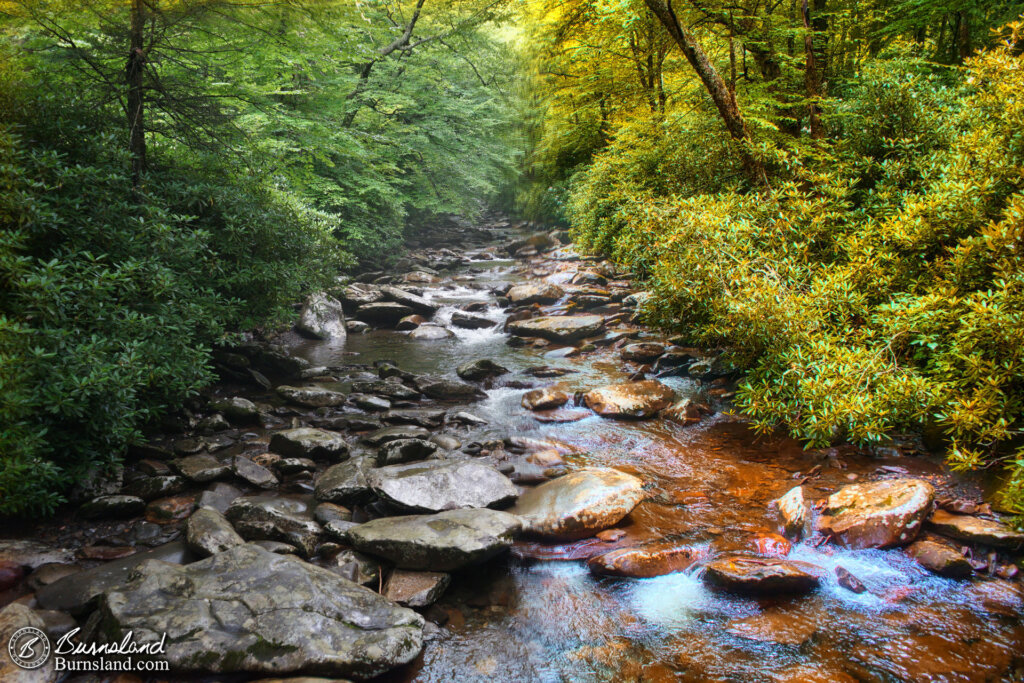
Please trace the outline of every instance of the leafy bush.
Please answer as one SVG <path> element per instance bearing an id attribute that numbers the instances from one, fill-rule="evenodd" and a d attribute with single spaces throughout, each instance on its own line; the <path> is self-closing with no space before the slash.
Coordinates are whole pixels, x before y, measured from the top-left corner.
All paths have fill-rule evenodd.
<path id="1" fill-rule="evenodd" d="M 152 178 L 140 202 L 134 198 L 124 159 L 108 152 L 117 146 L 90 125 L 90 113 L 70 110 L 66 101 L 42 98 L 27 112 L 26 121 L 46 121 L 47 129 L 0 127 L 0 514 L 48 512 L 61 502 L 63 493 L 89 470 L 114 464 L 144 423 L 175 406 L 211 379 L 209 349 L 236 329 L 275 322 L 304 291 L 325 285 L 338 268 L 338 247 L 316 215 L 211 162 L 204 168 L 166 168 Z"/>

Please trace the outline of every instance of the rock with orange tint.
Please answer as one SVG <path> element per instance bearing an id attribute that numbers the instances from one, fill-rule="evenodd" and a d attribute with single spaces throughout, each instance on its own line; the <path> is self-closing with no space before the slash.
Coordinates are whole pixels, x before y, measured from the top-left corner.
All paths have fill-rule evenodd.
<path id="1" fill-rule="evenodd" d="M 970 561 L 954 548 L 933 540 L 923 539 L 914 542 L 906 550 L 907 554 L 914 558 L 921 565 L 934 573 L 952 578 L 968 578 L 974 573 Z"/>
<path id="2" fill-rule="evenodd" d="M 807 509 L 802 486 L 796 486 L 779 498 L 776 504 L 781 518 L 784 533 L 795 538 L 799 539 L 802 534 L 807 518 Z"/>
<path id="3" fill-rule="evenodd" d="M 777 534 L 771 533 L 764 533 L 754 537 L 754 547 L 759 554 L 770 556 L 783 556 L 788 555 L 793 545 L 785 538 Z"/>
<path id="4" fill-rule="evenodd" d="M 813 614 L 806 614 L 796 610 L 784 611 L 777 609 L 768 609 L 761 613 L 750 617 L 732 620 L 726 623 L 725 630 L 732 634 L 750 640 L 799 647 L 811 639 L 819 628 Z"/>
<path id="5" fill-rule="evenodd" d="M 521 400 L 522 407 L 530 410 L 543 411 L 558 408 L 568 402 L 569 398 L 568 394 L 560 390 L 552 388 L 542 388 L 529 391 L 524 394 Z"/>
<path id="6" fill-rule="evenodd" d="M 954 514 L 937 508 L 927 521 L 929 528 L 943 535 L 959 540 L 983 545 L 1013 549 L 1024 547 L 1024 533 L 1017 531 L 1001 522 L 968 515 Z"/>
<path id="7" fill-rule="evenodd" d="M 686 398 L 672 405 L 664 411 L 663 416 L 664 418 L 685 426 L 698 423 L 706 416 L 711 414 L 712 410 L 706 405 L 693 401 L 692 399 Z"/>
<path id="8" fill-rule="evenodd" d="M 741 555 L 732 555 L 715 559 L 705 564 L 704 581 L 712 586 L 736 592 L 763 595 L 771 595 L 781 593 L 804 593 L 816 588 L 824 572 L 821 568 L 805 562 Z"/>
<path id="9" fill-rule="evenodd" d="M 591 572 L 595 574 L 637 578 L 648 578 L 685 570 L 703 557 L 704 551 L 695 547 L 679 544 L 660 542 L 625 548 L 620 548 L 590 559 L 588 565 Z"/>
<path id="10" fill-rule="evenodd" d="M 597 315 L 567 315 L 563 316 L 548 316 L 510 322 L 507 328 L 512 335 L 523 337 L 536 337 L 559 342 L 569 342 L 595 335 L 603 329 L 604 323 L 604 317 Z"/>
<path id="11" fill-rule="evenodd" d="M 882 548 L 909 544 L 916 538 L 925 519 L 931 511 L 934 498 L 934 489 L 927 481 L 904 478 L 849 485 L 832 494 L 826 501 L 818 522 L 819 531 L 834 538 L 840 544 L 854 548 Z"/>
<path id="12" fill-rule="evenodd" d="M 613 469 L 601 468 L 585 468 L 545 483 L 521 495 L 513 512 L 523 519 L 524 531 L 548 538 L 570 540 L 586 538 L 621 521 L 644 497 L 641 479 Z"/>
<path id="13" fill-rule="evenodd" d="M 674 397 L 673 389 L 655 380 L 640 381 L 608 386 L 590 391 L 584 397 L 584 401 L 587 406 L 603 417 L 644 419 L 651 417 L 670 405 Z"/>

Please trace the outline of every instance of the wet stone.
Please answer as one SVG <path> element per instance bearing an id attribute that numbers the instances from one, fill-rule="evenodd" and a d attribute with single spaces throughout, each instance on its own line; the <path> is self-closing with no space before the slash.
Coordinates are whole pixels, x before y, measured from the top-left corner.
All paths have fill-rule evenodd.
<path id="1" fill-rule="evenodd" d="M 399 303 L 383 302 L 369 303 L 359 306 L 355 313 L 356 317 L 368 323 L 394 326 L 403 318 L 415 313 L 413 308 Z"/>
<path id="2" fill-rule="evenodd" d="M 15 644 L 14 636 L 17 631 L 25 627 L 32 627 L 42 630 L 46 628 L 45 622 L 35 611 L 17 602 L 0 609 L 0 640 L 3 646 L 0 650 L 0 679 L 6 683 L 53 683 L 59 678 L 54 669 L 54 657 L 49 657 L 36 669 L 24 669 L 12 660 L 10 652 Z"/>
<path id="3" fill-rule="evenodd" d="M 403 509 L 425 512 L 436 512 L 461 508 L 501 507 L 510 504 L 517 497 L 517 490 L 510 480 L 491 466 L 469 460 L 455 461 L 432 461 L 382 467 L 367 472 L 367 480 L 374 492 L 383 499 Z"/>
<path id="4" fill-rule="evenodd" d="M 591 558 L 588 562 L 589 569 L 593 574 L 637 578 L 649 578 L 686 570 L 703 558 L 705 551 L 694 547 L 675 543 L 659 542 L 632 547 L 616 549 L 604 554 Z"/>
<path id="5" fill-rule="evenodd" d="M 273 464 L 276 471 L 285 476 L 290 476 L 306 472 L 316 472 L 317 466 L 313 460 L 306 458 L 290 457 L 280 459 Z"/>
<path id="6" fill-rule="evenodd" d="M 352 517 L 352 511 L 346 507 L 332 503 L 323 502 L 316 505 L 313 512 L 313 516 L 316 521 L 322 524 L 327 524 L 333 522 L 344 522 L 351 521 Z"/>
<path id="7" fill-rule="evenodd" d="M 307 498 L 264 495 L 244 496 L 235 500 L 228 509 L 225 515 L 240 535 L 247 540 L 270 540 L 288 543 L 297 547 L 302 555 L 309 557 L 315 554 L 317 546 L 322 540 L 322 530 L 319 524 L 314 521 L 311 510 L 312 500 Z"/>
<path id="8" fill-rule="evenodd" d="M 382 417 L 383 421 L 391 425 L 411 425 L 427 429 L 439 427 L 443 423 L 446 411 L 442 409 L 398 409 L 390 411 Z"/>
<path id="9" fill-rule="evenodd" d="M 381 287 L 381 292 L 386 298 L 411 309 L 418 314 L 429 317 L 434 315 L 438 309 L 437 305 L 422 297 L 418 296 L 407 290 L 392 286 Z"/>
<path id="10" fill-rule="evenodd" d="M 221 482 L 216 482 L 209 488 L 201 493 L 197 502 L 198 507 L 210 507 L 222 513 L 225 512 L 232 501 L 242 495 L 241 490 L 229 484 Z"/>
<path id="11" fill-rule="evenodd" d="M 79 509 L 79 515 L 87 519 L 116 518 L 130 518 L 142 514 L 146 506 L 145 501 L 140 497 L 125 495 L 112 495 L 98 497 L 83 505 Z"/>
<path id="12" fill-rule="evenodd" d="M 343 393 L 317 387 L 299 387 L 283 385 L 276 388 L 277 393 L 288 402 L 297 405 L 316 408 L 321 407 L 331 407 L 343 405 L 347 400 L 347 396 Z"/>
<path id="13" fill-rule="evenodd" d="M 698 423 L 713 412 L 709 407 L 705 405 L 688 398 L 686 398 L 671 405 L 663 411 L 662 417 L 666 419 L 681 425 L 686 426 Z"/>
<path id="14" fill-rule="evenodd" d="M 818 529 L 824 534 L 830 535 L 840 544 L 855 548 L 889 547 L 908 544 L 916 538 L 924 521 L 931 509 L 934 496 L 934 488 L 925 481 L 913 479 L 893 479 L 875 482 L 849 485 L 832 494 L 826 501 L 818 521 Z"/>
<path id="15" fill-rule="evenodd" d="M 434 399 L 445 401 L 473 401 L 485 398 L 486 394 L 473 384 L 441 377 L 424 376 L 416 379 L 416 386 L 424 395 Z"/>
<path id="16" fill-rule="evenodd" d="M 461 379 L 469 381 L 480 381 L 500 376 L 509 373 L 508 369 L 488 359 L 480 359 L 463 364 L 458 367 L 456 372 Z"/>
<path id="17" fill-rule="evenodd" d="M 802 486 L 796 486 L 779 498 L 776 505 L 780 516 L 784 533 L 798 539 L 802 534 L 807 518 L 807 506 L 805 502 Z"/>
<path id="18" fill-rule="evenodd" d="M 522 337 L 538 337 L 552 341 L 563 342 L 573 341 L 598 334 L 604 326 L 604 317 L 595 315 L 572 315 L 570 316 L 555 316 L 541 317 L 512 322 L 508 327 L 510 334 Z"/>
<path id="19" fill-rule="evenodd" d="M 819 568 L 807 563 L 781 559 L 750 556 L 735 555 L 718 558 L 704 564 L 704 582 L 712 586 L 736 592 L 764 595 L 770 595 L 782 593 L 804 593 L 814 589 L 818 584 L 823 571 Z"/>
<path id="20" fill-rule="evenodd" d="M 414 400 L 420 398 L 420 392 L 411 388 L 394 378 L 390 378 L 382 380 L 358 381 L 351 384 L 354 391 L 365 394 L 372 394 L 389 398 L 395 400 Z"/>
<path id="21" fill-rule="evenodd" d="M 926 539 L 921 539 L 913 543 L 906 548 L 907 554 L 913 558 L 922 566 L 932 572 L 946 577 L 962 579 L 968 578 L 974 573 L 970 561 L 957 550 L 943 543 Z"/>
<path id="22" fill-rule="evenodd" d="M 387 442 L 378 449 L 376 465 L 382 466 L 402 464 L 427 459 L 434 455 L 438 449 L 437 444 L 421 439 L 401 439 Z"/>
<path id="23" fill-rule="evenodd" d="M 210 408 L 222 414 L 228 419 L 235 422 L 244 423 L 257 422 L 260 418 L 259 410 L 255 403 L 245 398 L 236 396 L 234 397 L 218 399 L 211 401 Z"/>
<path id="24" fill-rule="evenodd" d="M 927 520 L 928 528 L 945 536 L 970 543 L 1001 548 L 1014 549 L 1024 547 L 1024 532 L 1019 532 L 1001 522 L 968 515 L 959 515 L 937 508 Z"/>
<path id="25" fill-rule="evenodd" d="M 349 448 L 342 435 L 330 431 L 314 428 L 303 427 L 281 431 L 276 433 L 271 437 L 269 446 L 270 450 L 285 457 L 306 457 L 317 460 L 343 461 L 349 456 Z"/>
<path id="26" fill-rule="evenodd" d="M 186 543 L 189 549 L 199 557 L 206 557 L 223 551 L 245 542 L 228 521 L 220 512 L 210 508 L 200 508 L 189 517 L 186 526 Z"/>
<path id="27" fill-rule="evenodd" d="M 239 672 L 285 674 L 293 672 L 316 672 L 337 676 L 372 677 L 413 659 L 421 650 L 423 618 L 410 610 L 398 607 L 380 596 L 331 572 L 286 555 L 277 555 L 247 543 L 184 567 L 152 562 L 141 565 L 132 583 L 102 595 L 97 632 L 110 642 L 119 641 L 132 631 L 141 642 L 167 633 L 165 658 L 176 672 Z"/>
<path id="28" fill-rule="evenodd" d="M 256 487 L 268 489 L 276 487 L 279 483 L 277 477 L 268 469 L 243 456 L 236 456 L 232 462 L 232 467 L 235 475 Z"/>
<path id="29" fill-rule="evenodd" d="M 199 483 L 205 483 L 227 476 L 231 470 L 230 466 L 210 455 L 200 454 L 172 460 L 171 465 L 183 476 L 192 481 Z"/>
<path id="30" fill-rule="evenodd" d="M 394 602 L 410 607 L 426 607 L 436 602 L 448 587 L 451 581 L 451 575 L 446 573 L 434 572 L 413 571 L 402 569 L 396 569 L 391 572 L 385 585 L 383 595 Z"/>
<path id="31" fill-rule="evenodd" d="M 453 326 L 465 329 L 487 329 L 497 326 L 496 322 L 482 316 L 474 315 L 465 312 L 457 311 L 452 314 L 451 323 Z"/>
<path id="32" fill-rule="evenodd" d="M 451 331 L 441 326 L 432 324 L 426 324 L 418 327 L 409 333 L 409 338 L 422 341 L 437 341 L 449 339 L 455 336 Z"/>
<path id="33" fill-rule="evenodd" d="M 565 293 L 563 289 L 557 285 L 546 283 L 539 283 L 535 284 L 525 284 L 513 286 L 505 295 L 513 304 L 522 306 L 536 303 L 541 304 L 552 304 L 558 301 Z"/>
<path id="34" fill-rule="evenodd" d="M 350 505 L 364 502 L 373 496 L 372 490 L 367 480 L 367 473 L 373 469 L 373 460 L 368 457 L 358 457 L 329 468 L 317 479 L 315 489 L 315 498 L 320 501 L 325 501 L 345 505 Z"/>
<path id="35" fill-rule="evenodd" d="M 585 468 L 540 485 L 522 495 L 513 511 L 523 519 L 524 531 L 544 537 L 566 540 L 586 538 L 621 521 L 643 498 L 642 481 L 631 475 L 607 468 Z"/>
<path id="36" fill-rule="evenodd" d="M 642 419 L 651 417 L 670 405 L 674 396 L 672 389 L 655 380 L 642 381 L 608 386 L 588 392 L 584 397 L 584 401 L 587 406 L 603 417 L 627 418 Z"/>
<path id="37" fill-rule="evenodd" d="M 381 429 L 373 433 L 363 437 L 363 442 L 371 446 L 379 447 L 391 441 L 410 439 L 427 439 L 431 435 L 430 431 L 424 428 L 411 425 L 400 425 Z"/>
<path id="38" fill-rule="evenodd" d="M 184 519 L 189 516 L 196 507 L 196 497 L 191 495 L 187 495 L 158 499 L 150 502 L 146 507 L 145 516 L 148 521 L 158 524 L 169 524 Z"/>
<path id="39" fill-rule="evenodd" d="M 184 477 L 176 475 L 162 475 L 160 476 L 147 476 L 136 479 L 127 483 L 123 489 L 123 493 L 132 496 L 136 496 L 146 501 L 150 501 L 158 498 L 170 496 L 183 492 L 189 485 L 188 480 Z"/>
<path id="40" fill-rule="evenodd" d="M 367 555 L 347 548 L 337 553 L 326 563 L 326 567 L 333 573 L 357 584 L 371 586 L 375 588 L 379 585 L 382 573 L 382 566 L 381 562 Z"/>
<path id="41" fill-rule="evenodd" d="M 407 316 L 398 321 L 395 327 L 396 330 L 401 331 L 409 331 L 415 329 L 421 325 L 427 323 L 427 318 L 417 314 L 412 314 L 414 315 Z"/>
<path id="42" fill-rule="evenodd" d="M 839 585 L 855 593 L 859 594 L 864 593 L 867 589 L 863 582 L 848 570 L 840 566 L 836 566 L 834 571 Z"/>
<path id="43" fill-rule="evenodd" d="M 391 406 L 391 402 L 387 399 L 382 397 L 369 395 L 357 394 L 351 396 L 352 403 L 362 410 L 373 412 L 382 412 L 390 410 Z"/>
<path id="44" fill-rule="evenodd" d="M 620 352 L 620 356 L 623 360 L 641 363 L 648 363 L 653 361 L 665 353 L 665 347 L 661 344 L 649 342 L 642 342 L 625 345 Z"/>
<path id="45" fill-rule="evenodd" d="M 569 399 L 568 394 L 560 390 L 551 387 L 547 388 L 535 389 L 525 393 L 521 400 L 521 406 L 529 410 L 546 411 L 561 407 L 567 403 Z"/>

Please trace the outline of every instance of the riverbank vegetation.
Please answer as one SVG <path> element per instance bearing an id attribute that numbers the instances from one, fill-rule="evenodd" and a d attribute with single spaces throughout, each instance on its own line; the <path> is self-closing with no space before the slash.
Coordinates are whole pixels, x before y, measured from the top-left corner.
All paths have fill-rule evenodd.
<path id="1" fill-rule="evenodd" d="M 611 257 L 647 279 L 651 296 L 645 307 L 649 320 L 673 329 L 689 344 L 723 347 L 749 373 L 739 393 L 737 406 L 765 430 L 781 425 L 813 447 L 849 440 L 865 446 L 886 445 L 893 433 L 911 431 L 941 438 L 955 469 L 1008 468 L 1010 474 L 999 503 L 1024 514 L 1024 242 L 1024 37 L 1020 3 L 881 0 L 865 3 L 820 0 L 786 3 L 642 0 L 539 2 L 530 18 L 533 111 L 526 130 L 535 143 L 520 193 L 521 209 L 533 216 L 559 215 L 582 247 Z"/>
<path id="2" fill-rule="evenodd" d="M 211 379 L 210 351 L 239 331 L 277 324 L 303 294 L 332 284 L 341 267 L 382 265 L 397 255 L 409 225 L 424 225 L 448 211 L 473 216 L 498 194 L 514 170 L 509 50 L 501 35 L 508 10 L 504 3 L 484 0 L 292 3 L 237 0 L 144 0 L 73 3 L 56 0 L 8 0 L 0 4 L 0 514 L 50 511 L 63 500 L 69 486 L 96 469 L 115 463 L 144 424 L 177 407 Z"/>

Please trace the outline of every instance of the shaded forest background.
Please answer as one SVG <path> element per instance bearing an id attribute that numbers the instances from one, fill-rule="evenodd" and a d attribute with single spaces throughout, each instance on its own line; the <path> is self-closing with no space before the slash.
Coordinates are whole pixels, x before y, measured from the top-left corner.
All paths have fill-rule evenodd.
<path id="1" fill-rule="evenodd" d="M 538 221 L 568 225 L 581 249 L 609 256 L 648 281 L 645 315 L 693 344 L 726 349 L 732 362 L 748 372 L 737 403 L 765 431 L 781 425 L 813 447 L 843 441 L 884 448 L 900 432 L 921 434 L 961 469 L 989 468 L 1007 475 L 997 503 L 1010 512 L 1024 513 L 1024 276 L 1024 124 L 1021 2 L 930 0 L 377 0 L 334 2 L 211 0 L 0 1 L 0 424 L 0 513 L 51 512 L 76 480 L 117 460 L 144 427 L 212 381 L 210 351 L 248 328 L 275 329 L 305 293 L 336 285 L 338 274 L 388 265 L 408 235 L 451 213 L 472 217 L 495 206 Z"/>

